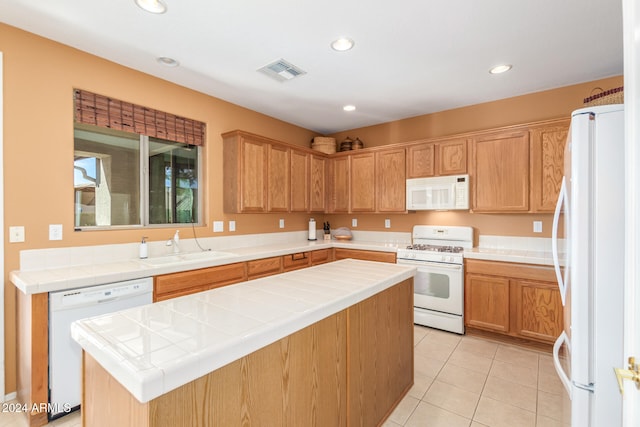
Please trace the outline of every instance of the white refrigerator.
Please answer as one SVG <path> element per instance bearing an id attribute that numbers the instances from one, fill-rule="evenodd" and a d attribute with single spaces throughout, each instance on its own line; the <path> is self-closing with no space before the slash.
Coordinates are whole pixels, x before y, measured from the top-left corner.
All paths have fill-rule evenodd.
<path id="1" fill-rule="evenodd" d="M 564 308 L 564 330 L 555 343 L 553 351 L 555 367 L 567 392 L 563 399 L 564 421 L 574 427 L 621 426 L 622 403 L 613 368 L 624 365 L 623 352 L 624 222 L 624 192 L 625 188 L 624 157 L 624 116 L 623 105 L 608 105 L 581 109 L 572 113 L 571 126 L 565 150 L 565 174 L 555 214 L 552 234 L 554 262 Z M 564 251 L 560 247 L 562 230 L 565 236 Z"/>

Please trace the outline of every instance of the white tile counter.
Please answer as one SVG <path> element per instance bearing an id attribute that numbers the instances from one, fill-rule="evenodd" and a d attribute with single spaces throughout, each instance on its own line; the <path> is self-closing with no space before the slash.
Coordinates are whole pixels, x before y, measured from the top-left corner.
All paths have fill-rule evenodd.
<path id="1" fill-rule="evenodd" d="M 338 312 L 415 275 L 415 267 L 348 259 L 232 285 L 107 315 L 82 320 L 72 324 L 72 337 L 134 396 L 143 403 L 153 399 L 331 315 Z"/>
<path id="2" fill-rule="evenodd" d="M 30 250 L 21 252 L 21 270 L 10 272 L 10 281 L 26 295 L 71 289 L 153 276 L 295 253 L 336 247 L 352 249 L 392 252 L 411 243 L 411 233 L 353 231 L 353 241 L 319 240 L 310 242 L 306 240 L 306 232 L 273 233 L 201 239 L 202 245 L 213 252 L 226 252 L 229 256 L 206 258 L 197 258 L 200 253 L 193 239 L 183 239 L 180 244 L 185 253 L 194 255 L 194 259 L 164 264 L 154 264 L 137 259 L 138 243 L 68 248 Z M 481 236 L 479 238 L 479 247 L 465 251 L 464 258 L 545 265 L 552 265 L 550 239 L 503 236 Z M 150 242 L 150 260 L 172 256 L 162 242 Z"/>
<path id="3" fill-rule="evenodd" d="M 480 248 L 472 248 L 464 251 L 464 259 L 472 259 L 507 262 L 529 264 L 544 265 L 553 266 L 552 252 L 512 249 Z"/>
<path id="4" fill-rule="evenodd" d="M 73 265 L 63 257 L 51 255 L 52 262 L 45 262 L 46 267 L 41 269 L 10 271 L 10 279 L 19 290 L 26 294 L 32 294 L 64 290 L 110 283 L 221 265 L 289 254 L 335 247 L 365 250 L 396 252 L 399 244 L 385 242 L 357 240 L 344 242 L 332 240 L 328 241 L 308 241 L 300 239 L 298 241 L 279 243 L 264 243 L 258 246 L 213 249 L 213 252 L 226 252 L 227 256 L 207 258 L 198 258 L 163 264 L 153 264 L 153 259 L 170 258 L 174 254 L 165 254 L 145 260 L 134 259 L 133 250 L 130 259 L 106 261 L 98 255 L 83 260 L 86 264 Z M 85 252 L 92 252 L 92 247 L 81 248 Z M 183 253 L 196 255 L 201 252 L 194 252 Z M 132 245 L 137 251 L 137 245 Z"/>

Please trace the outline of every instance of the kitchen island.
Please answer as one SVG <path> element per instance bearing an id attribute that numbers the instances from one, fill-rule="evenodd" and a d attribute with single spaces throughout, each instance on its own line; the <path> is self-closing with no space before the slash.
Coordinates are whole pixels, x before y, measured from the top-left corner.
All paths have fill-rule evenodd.
<path id="1" fill-rule="evenodd" d="M 282 425 L 380 425 L 413 384 L 413 267 L 348 259 L 216 289 L 74 323 L 71 333 L 83 348 L 83 425 L 185 426 Z"/>

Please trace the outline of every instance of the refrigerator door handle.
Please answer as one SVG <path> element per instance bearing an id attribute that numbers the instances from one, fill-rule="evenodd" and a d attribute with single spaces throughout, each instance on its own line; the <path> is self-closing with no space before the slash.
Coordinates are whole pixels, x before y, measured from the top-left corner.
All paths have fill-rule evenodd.
<path id="1" fill-rule="evenodd" d="M 552 252 L 554 267 L 560 293 L 562 305 L 565 306 L 566 292 L 566 282 L 563 278 L 559 263 L 558 244 L 558 230 L 560 214 L 563 204 L 566 200 L 566 184 L 565 177 L 563 177 L 557 202 L 554 214 L 552 232 Z"/>
<path id="2" fill-rule="evenodd" d="M 554 344 L 553 349 L 553 360 L 555 369 L 560 379 L 568 394 L 570 399 L 572 398 L 572 385 L 571 381 L 564 370 L 560 363 L 559 356 L 559 350 L 563 343 L 566 343 L 567 347 L 570 352 L 570 344 L 567 336 L 564 330 L 557 339 Z"/>

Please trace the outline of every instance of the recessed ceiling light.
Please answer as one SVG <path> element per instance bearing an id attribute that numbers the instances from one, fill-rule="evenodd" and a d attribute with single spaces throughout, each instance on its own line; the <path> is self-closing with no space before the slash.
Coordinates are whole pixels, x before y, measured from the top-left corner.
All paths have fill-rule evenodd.
<path id="1" fill-rule="evenodd" d="M 144 10 L 150 12 L 150 13 L 161 14 L 166 12 L 167 8 L 166 4 L 161 0 L 134 0 L 137 5 Z"/>
<path id="2" fill-rule="evenodd" d="M 180 64 L 179 63 L 178 61 L 172 58 L 168 57 L 158 57 L 156 61 L 162 65 L 169 67 L 176 67 Z"/>
<path id="3" fill-rule="evenodd" d="M 508 64 L 502 64 L 504 65 L 499 65 L 492 68 L 489 71 L 490 74 L 498 74 L 503 73 L 509 71 L 512 67 L 512 65 Z"/>
<path id="4" fill-rule="evenodd" d="M 345 51 L 349 50 L 354 47 L 354 42 L 352 39 L 346 38 L 338 38 L 338 39 L 332 42 L 331 45 L 332 49 L 336 50 L 337 51 Z"/>
<path id="5" fill-rule="evenodd" d="M 357 110 L 355 109 L 357 108 L 353 105 L 345 105 L 343 108 L 343 110 L 349 112 Z"/>

